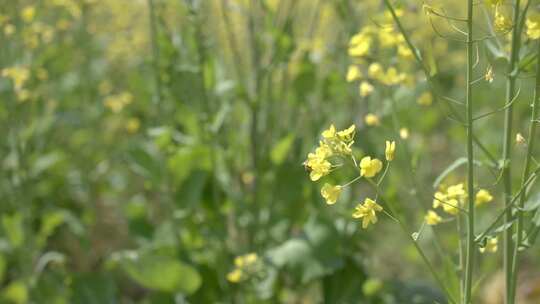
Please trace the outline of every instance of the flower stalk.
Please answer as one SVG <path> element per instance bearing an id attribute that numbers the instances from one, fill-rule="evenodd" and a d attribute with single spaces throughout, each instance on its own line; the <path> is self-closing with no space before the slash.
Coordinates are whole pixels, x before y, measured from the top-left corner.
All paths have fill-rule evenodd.
<path id="1" fill-rule="evenodd" d="M 468 192 L 467 235 L 465 263 L 465 271 L 463 297 L 463 303 L 467 304 L 471 303 L 472 295 L 472 284 L 474 264 L 474 252 L 475 247 L 474 238 L 475 209 L 474 192 L 474 158 L 473 135 L 473 102 L 472 87 L 473 67 L 474 63 L 473 58 L 473 0 L 467 0 L 467 45 L 466 49 L 467 55 L 467 68 L 466 77 L 467 81 L 466 92 L 466 115 L 467 137 L 467 182 Z"/>

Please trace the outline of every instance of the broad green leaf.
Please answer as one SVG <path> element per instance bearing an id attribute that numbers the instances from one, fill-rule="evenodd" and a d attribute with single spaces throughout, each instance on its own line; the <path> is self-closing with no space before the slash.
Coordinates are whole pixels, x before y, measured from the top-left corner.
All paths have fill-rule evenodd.
<path id="1" fill-rule="evenodd" d="M 28 289 L 25 284 L 21 281 L 14 281 L 4 288 L 1 293 L 3 299 L 9 302 L 17 304 L 24 304 L 28 302 Z"/>
<path id="2" fill-rule="evenodd" d="M 272 162 L 276 165 L 279 165 L 283 163 L 283 162 L 286 158 L 294 142 L 295 136 L 294 134 L 290 134 L 282 138 L 275 144 L 270 153 L 270 158 Z"/>
<path id="3" fill-rule="evenodd" d="M 16 248 L 23 244 L 24 238 L 23 219 L 21 213 L 16 213 L 12 215 L 2 215 L 2 224 L 5 232 L 9 240 L 11 245 Z"/>
<path id="4" fill-rule="evenodd" d="M 167 292 L 181 292 L 186 294 L 190 294 L 196 291 L 201 285 L 201 278 L 196 269 L 176 259 L 168 257 L 149 254 L 144 254 L 141 256 L 137 255 L 131 259 L 127 258 L 120 262 L 122 267 L 129 277 L 142 286 L 151 289 Z"/>

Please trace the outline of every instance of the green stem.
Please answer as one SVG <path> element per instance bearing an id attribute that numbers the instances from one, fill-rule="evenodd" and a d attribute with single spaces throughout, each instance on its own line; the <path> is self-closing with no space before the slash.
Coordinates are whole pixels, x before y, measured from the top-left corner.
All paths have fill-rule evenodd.
<path id="1" fill-rule="evenodd" d="M 468 209 L 468 218 L 465 269 L 464 294 L 462 303 L 467 304 L 471 303 L 472 295 L 472 284 L 474 264 L 474 250 L 475 246 L 474 239 L 474 222 L 475 218 L 474 189 L 474 169 L 473 124 L 473 106 L 472 93 L 473 61 L 473 0 L 467 0 L 467 69 L 466 104 L 467 136 L 467 155 Z"/>
<path id="2" fill-rule="evenodd" d="M 522 174 L 522 187 L 523 187 L 531 174 L 530 172 L 531 166 L 533 149 L 535 144 L 536 128 L 537 123 L 534 121 L 538 114 L 538 103 L 540 91 L 540 59 L 537 59 L 536 74 L 536 85 L 532 105 L 531 120 L 529 126 L 527 151 L 527 155 Z M 527 191 L 525 189 L 519 197 L 519 201 L 518 206 L 521 208 L 518 213 L 517 232 L 517 240 L 514 249 L 512 265 L 510 292 L 511 297 L 515 299 L 515 294 L 517 282 L 518 266 L 518 249 L 523 240 L 524 232 L 524 213 L 523 208 L 524 208 Z M 538 42 L 537 58 L 540 58 L 540 42 Z"/>
<path id="3" fill-rule="evenodd" d="M 491 233 L 499 221 L 508 213 L 510 213 L 512 208 L 519 197 L 526 189 L 535 179 L 538 172 L 540 172 L 540 168 L 538 168 L 530 175 L 528 179 L 523 185 L 515 196 L 511 199 L 509 203 L 496 218 L 488 227 L 488 228 L 477 237 L 476 237 L 475 241 L 478 242 L 480 241 L 490 233 Z"/>
<path id="4" fill-rule="evenodd" d="M 513 29 L 509 68 L 508 67 L 506 98 L 506 105 L 508 105 L 505 111 L 504 128 L 503 157 L 503 173 L 504 195 L 505 206 L 509 206 L 512 192 L 511 169 L 510 163 L 511 159 L 512 135 L 513 104 L 510 104 L 515 95 L 515 84 L 518 71 L 517 60 L 517 56 L 519 52 L 520 34 L 518 23 L 520 10 L 520 0 L 515 0 L 514 7 L 514 14 L 513 18 L 515 25 Z M 513 250 L 512 229 L 507 229 L 504 234 L 504 265 L 506 293 L 505 304 L 514 304 L 511 289 Z M 505 224 L 510 223 L 513 219 L 512 212 L 505 213 Z"/>
<path id="5" fill-rule="evenodd" d="M 436 281 L 445 293 L 450 303 L 455 304 L 456 302 L 452 296 L 446 285 L 443 280 L 439 275 L 425 253 L 420 245 L 417 241 L 412 235 L 411 230 L 407 226 L 399 217 L 392 203 L 384 199 L 378 185 L 374 181 L 370 179 L 366 179 L 374 188 L 377 194 L 378 199 L 386 204 L 383 205 L 387 206 L 390 211 L 392 219 L 398 223 L 401 229 L 406 235 L 409 241 L 411 241 L 417 251 L 420 255 L 424 263 Z"/>
<path id="6" fill-rule="evenodd" d="M 157 34 L 158 36 L 157 24 L 154 0 L 148 0 L 150 25 L 150 36 L 152 47 L 153 57 L 152 59 L 154 71 L 155 91 L 155 101 L 158 105 L 161 109 L 162 89 L 161 78 L 159 64 L 160 51 L 159 48 Z"/>

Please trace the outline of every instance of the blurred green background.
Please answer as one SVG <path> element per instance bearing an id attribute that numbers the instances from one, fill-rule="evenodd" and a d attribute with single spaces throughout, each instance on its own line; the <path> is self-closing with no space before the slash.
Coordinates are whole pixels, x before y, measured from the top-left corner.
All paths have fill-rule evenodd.
<path id="1" fill-rule="evenodd" d="M 336 205 L 328 207 L 320 196 L 320 184 L 310 182 L 302 162 L 318 143 L 319 133 L 333 122 L 340 130 L 354 123 L 357 127 L 355 154 L 384 155 L 384 140 L 399 139 L 397 161 L 386 180 L 384 193 L 398 204 L 412 227 L 421 229 L 425 209 L 430 207 L 433 181 L 445 168 L 465 153 L 465 128 L 448 117 L 450 111 L 444 102 L 417 103 L 418 97 L 428 89 L 423 75 L 412 60 L 402 62 L 382 52 L 376 60 L 399 65 L 409 75 L 408 83 L 387 88 L 379 85 L 369 98 L 359 97 L 357 84 L 347 82 L 345 76 L 351 60 L 347 53 L 349 39 L 366 24 L 377 24 L 377 17 L 385 18 L 382 1 L 317 0 L 0 0 L 0 111 L 0 303 L 418 303 L 447 303 L 411 244 L 392 221 L 383 217 L 376 227 L 365 231 L 349 216 L 353 206 L 374 191 L 362 183 L 346 190 Z M 436 36 L 418 1 L 399 1 L 405 26 L 429 62 L 443 95 L 462 98 L 464 78 L 464 46 Z M 492 65 L 496 75 L 494 83 L 481 82 L 476 93 L 478 114 L 504 105 L 504 42 L 487 41 L 479 46 L 479 77 Z M 440 229 L 440 251 L 434 244 L 434 233 L 426 227 L 419 241 L 449 282 L 456 279 L 456 236 L 451 225 Z M 500 304 L 499 254 L 479 258 L 479 303 Z M 477 122 L 478 137 L 498 160 L 500 154 L 502 114 Z M 523 299 L 537 303 L 540 290 L 538 249 L 527 256 Z M 517 131 L 526 131 L 533 79 L 523 76 L 516 112 Z M 240 282 L 229 282 L 226 276 L 235 268 L 235 257 L 256 252 L 258 268 Z M 501 202 L 498 190 L 490 189 L 498 199 L 480 218 L 479 225 L 489 223 Z M 372 112 L 382 120 L 379 126 L 366 126 L 363 116 Z M 354 177 L 354 172 L 345 170 L 329 178 L 340 183 Z M 480 178 L 486 185 L 495 181 L 491 170 L 480 168 Z M 462 13 L 452 1 L 440 1 L 452 13 Z M 526 69 L 531 61 L 524 46 L 523 65 Z M 483 30 L 484 14 L 479 11 L 477 27 Z M 398 130 L 406 128 L 410 136 L 400 139 Z M 490 158 L 478 152 L 478 160 L 489 164 Z M 397 116 L 392 117 L 390 103 L 395 102 Z M 449 179 L 462 180 L 459 170 Z M 516 160 L 522 158 L 524 150 L 516 150 Z"/>

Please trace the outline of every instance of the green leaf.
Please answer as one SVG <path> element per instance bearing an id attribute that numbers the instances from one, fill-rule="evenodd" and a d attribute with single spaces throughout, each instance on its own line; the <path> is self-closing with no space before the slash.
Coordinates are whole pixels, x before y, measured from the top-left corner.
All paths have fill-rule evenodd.
<path id="1" fill-rule="evenodd" d="M 202 281 L 200 276 L 196 269 L 176 259 L 169 257 L 150 254 L 144 254 L 140 255 L 136 254 L 135 255 L 127 256 L 121 261 L 121 265 L 125 272 L 137 283 L 147 288 L 167 292 L 181 292 L 186 294 L 190 294 L 196 291 L 200 286 Z"/>
<path id="2" fill-rule="evenodd" d="M 522 209 L 525 211 L 533 211 L 539 208 L 540 208 L 540 195 L 536 195 L 528 200 L 525 204 L 524 208 Z"/>
<path id="3" fill-rule="evenodd" d="M 12 215 L 2 215 L 2 224 L 5 232 L 13 248 L 16 248 L 23 244 L 24 238 L 23 219 L 21 213 L 16 213 Z"/>
<path id="4" fill-rule="evenodd" d="M 12 282 L 6 287 L 2 290 L 1 295 L 2 293 L 2 298 L 13 303 L 19 304 L 23 304 L 28 302 L 28 290 L 25 284 L 21 281 L 16 281 Z"/>
<path id="5" fill-rule="evenodd" d="M 295 136 L 294 134 L 289 134 L 281 139 L 275 144 L 270 153 L 270 158 L 272 162 L 276 165 L 279 165 L 283 163 L 287 156 L 294 142 Z"/>

